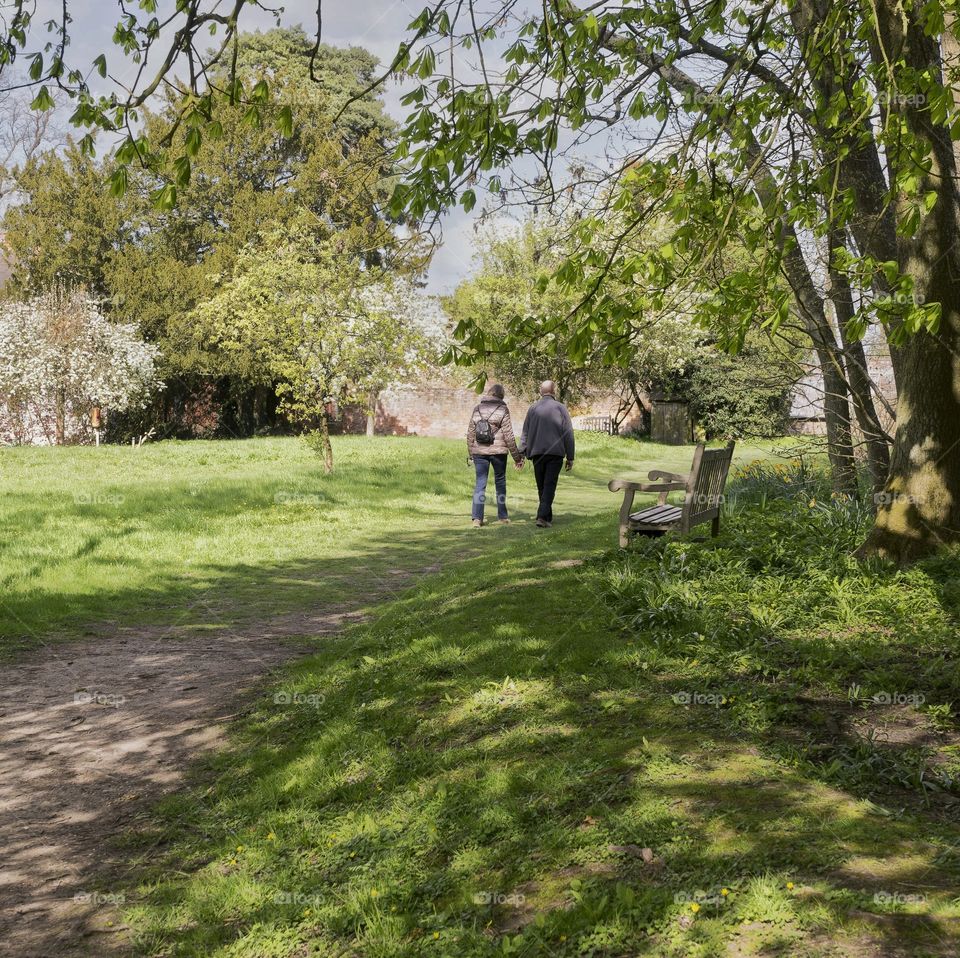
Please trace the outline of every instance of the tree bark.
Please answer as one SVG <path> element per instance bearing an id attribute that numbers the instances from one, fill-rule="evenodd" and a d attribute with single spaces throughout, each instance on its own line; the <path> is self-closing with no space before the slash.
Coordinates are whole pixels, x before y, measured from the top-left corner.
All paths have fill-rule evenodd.
<path id="1" fill-rule="evenodd" d="M 366 423 L 366 436 L 372 438 L 375 434 L 376 418 L 379 395 L 378 391 L 371 391 L 369 395 L 368 400 Z"/>
<path id="2" fill-rule="evenodd" d="M 333 453 L 329 429 L 329 416 L 325 409 L 321 416 L 320 424 L 321 428 L 321 441 L 325 474 L 330 474 L 333 470 Z"/>
<path id="3" fill-rule="evenodd" d="M 950 132 L 944 123 L 935 124 L 926 103 L 896 96 L 885 106 L 929 152 L 929 170 L 907 155 L 902 160 L 919 179 L 918 196 L 936 194 L 936 206 L 923 216 L 915 236 L 896 235 L 895 224 L 904 221 L 914 200 L 901 195 L 889 203 L 889 185 L 881 170 L 877 142 L 872 130 L 848 131 L 844 143 L 849 151 L 840 166 L 840 185 L 848 190 L 856 209 L 849 226 L 862 252 L 881 262 L 895 260 L 902 275 L 912 278 L 917 303 L 939 302 L 942 311 L 938 331 L 915 333 L 890 351 L 898 390 L 897 422 L 887 482 L 882 492 L 874 526 L 859 554 L 880 554 L 905 563 L 960 537 L 960 346 L 960 263 L 956 243 L 960 230 L 960 210 L 956 179 L 958 164 Z M 869 54 L 877 71 L 890 69 L 938 78 L 941 68 L 940 41 L 926 34 L 919 19 L 922 10 L 891 0 L 877 0 Z M 843 75 L 833 57 L 827 55 L 822 26 L 830 10 L 827 0 L 801 0 L 791 8 L 810 80 L 825 100 L 853 78 Z M 888 150 L 889 183 L 898 182 L 899 153 Z M 877 284 L 882 290 L 886 281 L 878 273 Z M 829 126 L 818 131 L 830 140 Z M 848 40 L 833 46 L 846 51 Z"/>
<path id="4" fill-rule="evenodd" d="M 845 274 L 835 266 L 834 250 L 844 245 L 843 237 L 833 230 L 829 238 L 829 264 L 830 298 L 835 310 L 853 408 L 866 448 L 866 456 L 874 495 L 873 502 L 877 503 L 877 496 L 883 491 L 889 471 L 889 452 L 888 439 L 877 414 L 872 393 L 872 385 L 862 341 L 848 336 L 848 325 L 855 313 L 852 290 Z"/>
<path id="5" fill-rule="evenodd" d="M 896 349 L 898 370 L 897 428 L 892 451 L 890 474 L 874 527 L 860 553 L 880 554 L 904 563 L 932 551 L 940 545 L 960 539 L 960 250 L 956 247 L 960 229 L 960 198 L 957 191 L 957 162 L 951 135 L 945 123 L 934 124 L 927 105 L 895 101 L 891 106 L 914 137 L 928 149 L 929 169 L 913 167 L 920 180 L 919 195 L 936 192 L 934 209 L 922 216 L 916 234 L 898 238 L 898 263 L 901 273 L 912 278 L 914 294 L 920 303 L 940 303 L 940 320 L 936 331 L 915 333 Z M 936 38 L 927 36 L 917 19 L 920 13 L 893 0 L 877 0 L 877 41 L 873 55 L 876 59 L 895 51 L 910 71 L 928 70 L 937 78 L 940 70 L 940 46 Z M 897 200 L 898 214 L 906 214 L 909 199 L 900 195 Z"/>
<path id="6" fill-rule="evenodd" d="M 64 389 L 58 389 L 56 394 L 55 407 L 55 441 L 56 445 L 64 445 L 66 441 L 66 395 Z"/>

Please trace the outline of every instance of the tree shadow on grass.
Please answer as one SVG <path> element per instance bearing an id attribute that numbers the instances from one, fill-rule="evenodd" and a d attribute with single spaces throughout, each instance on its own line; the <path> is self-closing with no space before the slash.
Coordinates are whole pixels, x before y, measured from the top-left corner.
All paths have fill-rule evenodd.
<path id="1" fill-rule="evenodd" d="M 128 836 L 130 853 L 141 856 L 141 903 L 130 910 L 143 954 L 252 954 L 463 955 L 728 955 L 734 943 L 752 953 L 801 955 L 829 942 L 865 955 L 954 955 L 960 942 L 954 898 L 960 872 L 958 826 L 917 815 L 891 815 L 803 772 L 763 758 L 770 736 L 730 726 L 709 710 L 677 707 L 677 678 L 625 667 L 621 654 L 630 639 L 611 625 L 610 611 L 567 562 L 601 525 L 581 522 L 552 540 L 532 538 L 524 551 L 507 546 L 419 585 L 370 624 L 331 640 L 317 655 L 295 666 L 284 681 L 285 701 L 262 701 L 194 789 L 168 800 L 155 825 Z"/>

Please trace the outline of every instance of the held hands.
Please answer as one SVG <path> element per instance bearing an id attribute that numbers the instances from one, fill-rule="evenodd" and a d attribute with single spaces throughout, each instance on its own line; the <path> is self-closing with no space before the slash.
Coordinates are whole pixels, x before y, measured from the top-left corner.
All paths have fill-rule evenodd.
<path id="1" fill-rule="evenodd" d="M 519 473 L 523 469 L 525 461 L 526 460 L 522 459 L 513 463 L 515 468 Z"/>

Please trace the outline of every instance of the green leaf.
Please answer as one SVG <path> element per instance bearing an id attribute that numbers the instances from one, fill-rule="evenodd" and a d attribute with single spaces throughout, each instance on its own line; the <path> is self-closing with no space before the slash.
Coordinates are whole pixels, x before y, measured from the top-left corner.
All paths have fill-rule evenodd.
<path id="1" fill-rule="evenodd" d="M 175 181 L 178 186 L 185 186 L 189 184 L 192 172 L 191 160 L 186 156 L 180 156 L 174 162 Z"/>
<path id="2" fill-rule="evenodd" d="M 128 186 L 128 168 L 124 165 L 119 167 L 111 174 L 109 190 L 112 197 L 116 198 L 120 198 L 126 193 Z"/>
<path id="3" fill-rule="evenodd" d="M 291 106 L 287 105 L 280 110 L 277 120 L 277 128 L 282 136 L 288 138 L 293 135 L 293 114 Z"/>
<path id="4" fill-rule="evenodd" d="M 105 78 L 107 75 L 107 61 L 104 54 L 100 54 L 94 61 L 94 64 L 100 76 Z"/>
<path id="5" fill-rule="evenodd" d="M 461 202 L 465 211 L 469 213 L 475 207 L 477 199 L 475 191 L 471 189 L 467 189 L 461 196 Z"/>
<path id="6" fill-rule="evenodd" d="M 201 148 L 202 142 L 202 135 L 199 128 L 193 127 L 187 133 L 185 140 L 185 148 L 187 156 L 193 158 L 197 156 Z"/>
<path id="7" fill-rule="evenodd" d="M 167 184 L 161 189 L 153 193 L 151 198 L 154 206 L 158 210 L 166 212 L 175 208 L 177 204 L 177 188 L 172 184 Z"/>
<path id="8" fill-rule="evenodd" d="M 118 163 L 124 165 L 129 163 L 138 157 L 138 150 L 135 142 L 130 136 L 116 149 L 115 157 Z"/>
<path id="9" fill-rule="evenodd" d="M 54 108 L 55 102 L 47 87 L 43 85 L 38 92 L 31 103 L 31 109 L 42 112 L 50 110 Z"/>

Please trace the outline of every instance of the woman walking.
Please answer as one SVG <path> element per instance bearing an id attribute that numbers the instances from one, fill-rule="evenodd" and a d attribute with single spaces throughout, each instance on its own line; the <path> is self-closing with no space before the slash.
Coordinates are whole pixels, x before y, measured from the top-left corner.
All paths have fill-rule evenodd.
<path id="1" fill-rule="evenodd" d="M 495 384 L 490 387 L 472 413 L 467 432 L 468 460 L 475 466 L 476 478 L 472 511 L 472 525 L 480 528 L 484 523 L 485 494 L 490 468 L 494 470 L 498 521 L 504 524 L 509 523 L 506 501 L 506 473 L 508 452 L 513 458 L 515 466 L 519 471 L 523 466 L 523 458 L 518 448 L 513 431 L 509 410 L 504 400 L 505 393 L 503 385 Z"/>

